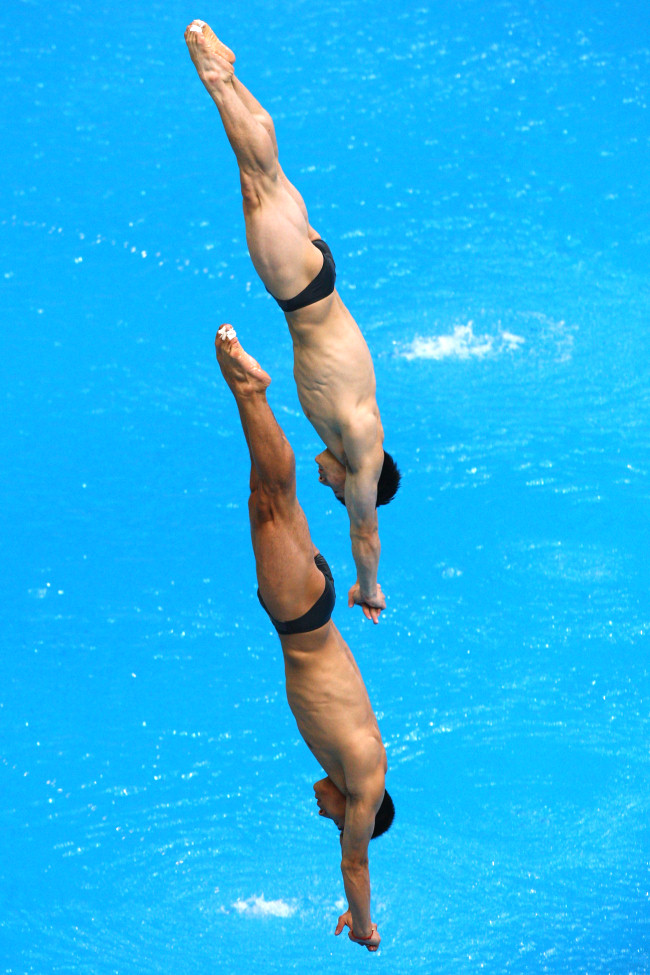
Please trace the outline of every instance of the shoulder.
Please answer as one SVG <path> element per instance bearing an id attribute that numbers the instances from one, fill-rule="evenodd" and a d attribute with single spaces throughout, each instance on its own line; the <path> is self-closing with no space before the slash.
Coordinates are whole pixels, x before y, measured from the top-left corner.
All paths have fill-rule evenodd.
<path id="1" fill-rule="evenodd" d="M 384 454 L 383 447 L 383 430 L 379 416 L 375 410 L 367 409 L 357 409 L 341 425 L 341 436 L 348 469 L 351 473 L 355 473 L 361 468 L 374 470 L 378 478 L 382 466 Z"/>
<path id="2" fill-rule="evenodd" d="M 378 732 L 358 734 L 351 742 L 344 759 L 343 765 L 347 792 L 351 800 L 366 803 L 374 807 L 380 805 L 385 789 L 386 753 Z"/>

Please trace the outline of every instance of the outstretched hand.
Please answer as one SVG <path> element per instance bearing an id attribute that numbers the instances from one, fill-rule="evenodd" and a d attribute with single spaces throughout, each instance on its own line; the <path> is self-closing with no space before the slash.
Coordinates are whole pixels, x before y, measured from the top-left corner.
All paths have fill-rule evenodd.
<path id="1" fill-rule="evenodd" d="M 352 926 L 352 919 L 350 910 L 349 909 L 339 917 L 335 932 L 338 937 L 347 925 L 349 929 L 348 936 L 350 940 L 367 948 L 367 950 L 374 952 L 378 949 L 381 939 L 377 929 L 377 925 L 371 922 L 371 935 L 367 938 L 358 938 L 354 933 Z"/>
<path id="2" fill-rule="evenodd" d="M 366 618 L 374 623 L 378 623 L 380 613 L 386 608 L 386 601 L 379 583 L 377 584 L 375 597 L 363 597 L 358 580 L 350 589 L 348 595 L 348 606 L 360 605 Z"/>

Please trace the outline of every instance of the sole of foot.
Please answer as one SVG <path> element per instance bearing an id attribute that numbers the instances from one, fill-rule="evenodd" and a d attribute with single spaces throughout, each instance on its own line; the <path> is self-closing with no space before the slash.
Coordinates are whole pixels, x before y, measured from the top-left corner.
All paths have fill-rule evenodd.
<path id="1" fill-rule="evenodd" d="M 232 326 L 226 324 L 221 326 L 217 333 L 215 340 L 215 347 L 218 362 L 225 380 L 233 391 L 244 392 L 260 392 L 266 389 L 271 383 L 271 378 L 253 357 L 247 353 L 241 345 Z"/>
<path id="2" fill-rule="evenodd" d="M 193 21 L 187 28 L 184 35 L 191 58 L 202 81 L 207 85 L 229 80 L 234 74 L 233 64 L 235 60 L 235 54 L 218 39 L 208 25 L 201 21 Z"/>

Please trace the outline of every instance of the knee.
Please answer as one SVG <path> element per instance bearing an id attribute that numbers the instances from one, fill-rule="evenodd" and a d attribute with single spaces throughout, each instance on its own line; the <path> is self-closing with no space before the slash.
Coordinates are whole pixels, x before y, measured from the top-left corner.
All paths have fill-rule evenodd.
<path id="1" fill-rule="evenodd" d="M 249 500 L 249 513 L 252 520 L 259 524 L 275 520 L 283 508 L 292 503 L 295 498 L 295 476 L 285 478 L 276 478 L 271 482 L 259 480 L 251 492 Z"/>
<path id="2" fill-rule="evenodd" d="M 252 526 L 257 530 L 263 525 L 274 522 L 275 507 L 272 499 L 258 488 L 250 494 L 248 507 L 249 509 L 249 518 Z"/>
<path id="3" fill-rule="evenodd" d="M 272 118 L 268 112 L 262 108 L 252 113 L 256 121 L 263 126 L 275 144 L 275 130 Z"/>
<path id="4" fill-rule="evenodd" d="M 248 504 L 249 516 L 250 522 L 254 529 L 259 529 L 260 526 L 272 520 L 272 511 L 259 495 L 259 491 L 257 487 L 255 490 L 251 491 Z"/>
<path id="5" fill-rule="evenodd" d="M 253 175 L 241 172 L 240 177 L 241 192 L 243 204 L 245 212 L 249 212 L 258 208 L 261 204 L 261 196 L 257 179 Z"/>
<path id="6" fill-rule="evenodd" d="M 259 168 L 252 168 L 248 171 L 240 170 L 240 185 L 243 205 L 245 213 L 254 211 L 262 206 L 264 202 L 271 198 L 278 185 L 278 176 L 277 167 L 267 170 Z"/>

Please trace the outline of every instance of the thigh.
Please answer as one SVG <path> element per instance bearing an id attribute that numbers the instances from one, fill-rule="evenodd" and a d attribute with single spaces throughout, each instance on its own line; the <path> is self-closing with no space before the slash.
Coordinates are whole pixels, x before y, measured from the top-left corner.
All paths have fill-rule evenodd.
<path id="1" fill-rule="evenodd" d="M 280 180 L 275 185 L 273 191 L 260 196 L 256 205 L 244 204 L 247 242 L 250 255 L 256 270 L 265 286 L 274 297 L 286 300 L 294 297 L 304 289 L 320 271 L 323 261 L 322 254 L 311 243 L 309 224 L 298 203 Z"/>
<path id="2" fill-rule="evenodd" d="M 285 621 L 298 618 L 308 611 L 324 590 L 324 577 L 313 561 L 315 552 L 304 513 L 295 496 L 291 502 L 284 499 L 280 502 L 261 497 L 257 490 L 251 496 L 249 507 L 253 547 L 256 561 L 257 577 L 261 595 L 270 613 L 277 619 Z"/>

